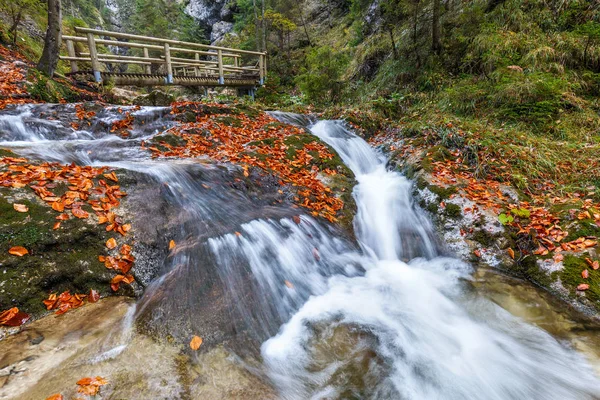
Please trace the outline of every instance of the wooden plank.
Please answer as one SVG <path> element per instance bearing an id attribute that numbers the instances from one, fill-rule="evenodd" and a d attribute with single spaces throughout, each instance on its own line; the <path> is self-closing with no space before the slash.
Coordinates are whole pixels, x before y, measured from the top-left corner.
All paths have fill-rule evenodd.
<path id="1" fill-rule="evenodd" d="M 262 54 L 259 58 L 259 81 L 260 85 L 263 85 L 264 81 L 264 61 L 263 56 Z"/>
<path id="2" fill-rule="evenodd" d="M 94 37 L 92 33 L 88 33 L 87 35 L 89 51 L 90 51 L 90 55 L 94 77 L 95 81 L 98 83 L 102 83 L 102 79 L 100 69 L 100 65 L 98 60 L 98 56 L 96 48 L 96 45 Z"/>
<path id="3" fill-rule="evenodd" d="M 67 52 L 70 58 L 71 57 L 76 57 L 75 49 L 74 46 L 74 42 L 70 40 L 66 41 Z M 77 72 L 78 70 L 78 66 L 76 61 L 72 60 L 73 61 L 70 61 L 71 72 Z"/>
<path id="4" fill-rule="evenodd" d="M 164 58 L 159 58 L 136 56 L 126 56 L 114 54 L 103 53 L 99 53 L 98 56 L 100 58 L 109 59 L 130 60 L 137 61 L 158 62 L 162 63 L 164 62 Z M 89 53 L 81 53 L 82 56 L 89 56 Z"/>
<path id="5" fill-rule="evenodd" d="M 164 43 L 164 54 L 167 72 L 167 84 L 172 84 L 173 82 L 173 71 L 170 52 L 170 47 L 169 43 Z"/>
<path id="6" fill-rule="evenodd" d="M 141 61 L 144 59 L 139 57 L 139 61 L 135 60 L 112 58 L 105 58 L 102 54 L 98 56 L 97 62 L 102 63 L 107 63 L 130 64 L 150 65 L 153 63 L 146 61 Z M 90 62 L 92 58 L 78 57 L 68 57 L 60 56 L 60 60 L 71 61 L 75 61 Z M 158 60 L 162 62 L 164 60 Z"/>
<path id="7" fill-rule="evenodd" d="M 146 60 L 150 60 L 149 53 L 149 49 L 146 47 L 143 48 L 143 53 L 144 57 Z M 145 67 L 145 73 L 149 75 L 152 73 L 151 68 L 151 64 Z"/>
<path id="8" fill-rule="evenodd" d="M 217 54 L 218 63 L 219 83 L 223 85 L 224 85 L 224 67 L 223 63 L 222 50 L 218 49 L 220 50 L 217 50 L 218 56 Z"/>
<path id="9" fill-rule="evenodd" d="M 110 45 L 112 46 L 132 48 L 142 48 L 140 49 L 146 48 L 154 50 L 163 50 L 163 46 L 147 44 L 129 42 L 125 42 L 113 40 L 101 39 L 96 39 L 96 44 Z M 87 38 L 83 37 L 71 36 L 62 36 L 63 40 L 71 40 L 74 42 L 87 42 Z"/>

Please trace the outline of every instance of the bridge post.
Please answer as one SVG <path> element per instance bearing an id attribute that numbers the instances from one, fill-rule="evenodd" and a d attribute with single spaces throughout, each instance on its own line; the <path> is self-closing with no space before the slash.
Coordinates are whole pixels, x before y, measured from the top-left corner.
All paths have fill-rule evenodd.
<path id="1" fill-rule="evenodd" d="M 170 47 L 169 43 L 164 43 L 165 60 L 167 72 L 166 84 L 173 84 L 173 69 L 171 59 L 170 51 Z"/>
<path id="2" fill-rule="evenodd" d="M 264 83 L 264 73 L 265 67 L 264 58 L 264 54 L 261 54 L 259 57 L 259 75 L 260 79 L 259 81 L 260 85 L 263 85 Z"/>
<path id="3" fill-rule="evenodd" d="M 68 40 L 67 39 L 66 44 L 68 55 L 69 57 L 73 58 L 77 57 L 76 56 L 73 40 Z M 78 70 L 77 62 L 74 59 L 70 61 L 71 72 L 76 73 Z"/>
<path id="4" fill-rule="evenodd" d="M 218 63 L 219 83 L 220 85 L 224 85 L 224 74 L 223 61 L 222 50 L 218 49 L 220 50 L 217 51 Z"/>
<path id="5" fill-rule="evenodd" d="M 92 33 L 87 34 L 88 45 L 90 53 L 92 67 L 94 78 L 97 83 L 102 83 L 99 60 L 94 37 Z"/>
<path id="6" fill-rule="evenodd" d="M 143 50 L 143 54 L 145 59 L 148 59 L 149 57 L 149 51 L 147 47 L 144 47 Z M 146 65 L 145 68 L 145 72 L 147 75 L 151 75 L 152 71 L 151 70 L 151 65 Z"/>
<path id="7" fill-rule="evenodd" d="M 199 76 L 198 64 L 197 66 L 197 63 L 194 67 L 194 76 L 197 77 Z M 200 55 L 197 53 L 195 53 L 195 61 L 199 62 L 200 60 Z"/>

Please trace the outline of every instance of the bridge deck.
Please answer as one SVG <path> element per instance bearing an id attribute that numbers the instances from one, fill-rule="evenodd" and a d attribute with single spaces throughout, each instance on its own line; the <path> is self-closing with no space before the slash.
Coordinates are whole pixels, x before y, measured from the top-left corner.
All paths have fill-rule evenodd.
<path id="1" fill-rule="evenodd" d="M 224 87 L 238 87 L 251 88 L 259 85 L 259 80 L 258 76 L 226 76 L 221 84 L 218 76 L 195 76 L 173 75 L 172 79 L 172 83 L 168 83 L 168 76 L 159 74 L 118 73 L 108 72 L 101 72 L 101 80 L 104 82 L 110 82 L 117 86 L 142 86 L 146 87 L 174 85 L 181 86 Z M 86 71 L 79 71 L 67 74 L 78 80 L 94 81 L 95 77 L 92 70 Z"/>
<path id="2" fill-rule="evenodd" d="M 77 27 L 76 32 L 86 36 L 63 36 L 67 48 L 68 56 L 60 58 L 70 63 L 71 69 L 70 75 L 76 78 L 101 83 L 106 80 L 118 86 L 161 86 L 159 85 L 253 87 L 262 85 L 266 76 L 266 53 L 186 42 Z M 110 45 L 112 52 L 107 51 Z"/>

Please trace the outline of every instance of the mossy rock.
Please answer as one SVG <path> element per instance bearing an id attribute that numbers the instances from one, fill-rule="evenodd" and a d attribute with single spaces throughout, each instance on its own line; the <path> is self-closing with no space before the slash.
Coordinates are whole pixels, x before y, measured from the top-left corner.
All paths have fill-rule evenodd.
<path id="1" fill-rule="evenodd" d="M 514 265 L 516 272 L 530 281 L 539 286 L 545 288 L 549 288 L 552 283 L 553 279 L 543 270 L 539 266 L 537 262 L 537 258 L 535 256 L 529 255 L 520 260 L 519 262 Z"/>
<path id="2" fill-rule="evenodd" d="M 182 138 L 176 135 L 172 134 L 164 134 L 157 136 L 153 137 L 150 142 L 162 151 L 170 151 L 167 147 L 161 145 L 161 141 L 162 142 L 174 147 L 180 147 L 185 146 L 187 142 Z"/>
<path id="3" fill-rule="evenodd" d="M 155 90 L 148 94 L 136 97 L 132 102 L 132 104 L 142 106 L 168 106 L 175 101 L 175 96 L 172 95 L 159 90 Z"/>
<path id="4" fill-rule="evenodd" d="M 581 237 L 593 236 L 600 237 L 600 227 L 597 226 L 594 220 L 587 219 L 589 220 L 584 220 L 578 221 L 569 226 L 568 226 L 567 230 L 569 234 L 565 239 L 566 242 L 570 241 L 575 240 Z"/>
<path id="5" fill-rule="evenodd" d="M 448 217 L 453 219 L 457 219 L 461 218 L 462 214 L 462 210 L 460 206 L 452 203 L 447 203 L 444 210 L 444 215 Z"/>
<path id="6" fill-rule="evenodd" d="M 559 277 L 564 287 L 569 290 L 571 295 L 575 295 L 576 289 L 577 286 L 582 283 L 586 283 L 590 285 L 590 289 L 585 291 L 585 298 L 595 303 L 600 302 L 600 270 L 594 270 L 589 266 L 585 260 L 585 256 L 566 255 L 564 258 L 563 263 L 564 268 L 560 271 L 553 273 L 554 278 Z M 583 279 L 581 275 L 582 271 L 588 269 L 589 275 L 588 279 Z"/>
<path id="7" fill-rule="evenodd" d="M 111 274 L 98 259 L 99 255 L 105 254 L 105 243 L 110 235 L 103 229 L 98 229 L 91 221 L 74 218 L 62 222 L 59 230 L 52 230 L 58 214 L 25 188 L 21 189 L 11 189 L 1 188 L 0 193 L 0 267 L 2 272 L 0 280 L 0 308 L 4 309 L 16 306 L 29 313 L 38 314 L 45 310 L 42 301 L 49 293 L 69 290 L 73 293 L 87 293 L 91 288 L 103 293 L 108 293 Z M 22 257 L 11 256 L 7 250 L 14 246 L 23 246 L 29 250 L 29 254 Z M 14 203 L 25 204 L 30 210 L 25 213 L 19 213 L 12 208 Z"/>
<path id="8" fill-rule="evenodd" d="M 16 154 L 9 150 L 8 149 L 0 148 L 0 158 L 8 157 L 12 157 L 16 158 L 18 157 Z"/>
<path id="9" fill-rule="evenodd" d="M 213 119 L 217 122 L 222 125 L 234 127 L 241 128 L 244 126 L 241 120 L 233 116 L 220 116 Z"/>
<path id="10" fill-rule="evenodd" d="M 452 195 L 457 193 L 458 191 L 456 187 L 455 186 L 441 187 L 443 186 L 430 185 L 429 190 L 438 196 L 440 200 L 444 200 L 448 199 Z"/>

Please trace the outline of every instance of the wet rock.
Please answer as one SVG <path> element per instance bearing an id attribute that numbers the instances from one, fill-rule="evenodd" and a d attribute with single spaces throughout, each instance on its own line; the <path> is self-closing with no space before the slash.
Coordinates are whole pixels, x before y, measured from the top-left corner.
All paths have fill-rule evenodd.
<path id="1" fill-rule="evenodd" d="M 140 96 L 132 100 L 133 105 L 145 106 L 168 106 L 175 101 L 175 96 L 172 95 L 159 90 L 155 90 L 148 94 Z"/>

